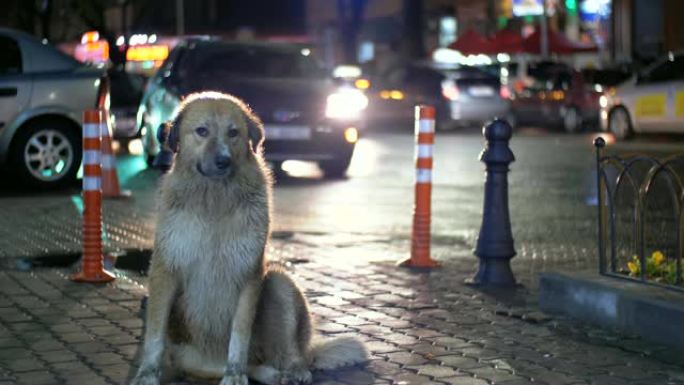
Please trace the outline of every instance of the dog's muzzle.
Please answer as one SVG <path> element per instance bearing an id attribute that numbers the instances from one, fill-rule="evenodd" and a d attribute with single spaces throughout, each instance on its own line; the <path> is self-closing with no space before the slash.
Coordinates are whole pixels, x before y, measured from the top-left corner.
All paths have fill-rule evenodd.
<path id="1" fill-rule="evenodd" d="M 227 155 L 216 155 L 212 162 L 209 163 L 205 162 L 199 162 L 196 164 L 196 168 L 199 173 L 205 177 L 216 178 L 231 174 L 233 170 L 231 157 Z"/>

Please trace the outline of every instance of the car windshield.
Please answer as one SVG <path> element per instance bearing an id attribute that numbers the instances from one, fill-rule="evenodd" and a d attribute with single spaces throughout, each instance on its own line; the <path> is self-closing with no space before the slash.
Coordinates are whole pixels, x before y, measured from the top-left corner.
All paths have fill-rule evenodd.
<path id="1" fill-rule="evenodd" d="M 282 49 L 267 47 L 221 46 L 216 46 L 198 50 L 191 65 L 193 72 L 206 75 L 216 74 L 255 78 L 324 78 L 327 74 L 312 57 L 304 54 L 301 50 L 293 49 Z"/>

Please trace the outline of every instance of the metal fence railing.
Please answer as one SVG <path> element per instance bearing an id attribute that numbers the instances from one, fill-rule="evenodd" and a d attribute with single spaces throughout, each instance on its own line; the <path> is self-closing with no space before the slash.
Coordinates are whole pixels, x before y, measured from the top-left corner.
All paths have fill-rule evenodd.
<path id="1" fill-rule="evenodd" d="M 595 140 L 598 195 L 598 228 L 599 270 L 601 274 L 684 291 L 682 267 L 684 240 L 682 234 L 684 218 L 684 154 L 659 159 L 655 157 L 639 155 L 621 157 L 604 154 L 605 140 L 599 137 Z"/>

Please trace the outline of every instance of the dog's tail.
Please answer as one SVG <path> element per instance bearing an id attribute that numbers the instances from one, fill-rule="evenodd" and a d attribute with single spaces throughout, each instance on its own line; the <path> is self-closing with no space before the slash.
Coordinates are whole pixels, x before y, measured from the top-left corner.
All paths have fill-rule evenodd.
<path id="1" fill-rule="evenodd" d="M 367 349 L 362 341 L 353 337 L 340 337 L 338 338 L 328 339 L 320 338 L 312 342 L 310 352 L 310 356 L 312 360 L 311 366 L 315 369 L 323 369 L 321 370 L 333 369 L 345 366 L 358 364 L 367 361 L 369 354 Z"/>

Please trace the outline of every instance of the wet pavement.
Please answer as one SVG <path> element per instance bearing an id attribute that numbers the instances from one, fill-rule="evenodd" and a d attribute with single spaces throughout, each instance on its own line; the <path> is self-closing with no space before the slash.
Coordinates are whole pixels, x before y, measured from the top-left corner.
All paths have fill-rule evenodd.
<path id="1" fill-rule="evenodd" d="M 433 257 L 444 262 L 444 268 L 429 274 L 415 273 L 394 267 L 394 263 L 406 257 L 409 247 L 413 181 L 413 138 L 406 132 L 371 134 L 359 144 L 347 180 L 325 181 L 313 165 L 296 162 L 286 165 L 290 176 L 280 176 L 274 192 L 274 235 L 269 254 L 272 260 L 288 263 L 298 282 L 305 288 L 321 333 L 333 335 L 357 334 L 367 341 L 373 356 L 368 366 L 314 374 L 317 384 L 492 384 L 684 384 L 684 353 L 643 342 L 637 338 L 542 314 L 536 309 L 536 284 L 538 271 L 596 268 L 596 206 L 592 205 L 593 134 L 567 135 L 528 130 L 515 136 L 511 144 L 518 160 L 511 166 L 510 185 L 511 218 L 518 256 L 513 260 L 514 271 L 524 286 L 514 292 L 484 292 L 462 284 L 474 271 L 477 262 L 471 253 L 481 222 L 483 166 L 476 160 L 484 142 L 476 132 L 438 134 L 435 150 L 435 172 L 433 194 Z M 0 191 L 0 259 L 4 263 L 0 275 L 0 384 L 123 384 L 133 368 L 142 327 L 139 311 L 140 298 L 145 294 L 145 278 L 124 269 L 116 283 L 104 286 L 78 285 L 65 279 L 69 268 L 30 267 L 34 256 L 56 261 L 80 252 L 80 199 L 78 190 L 39 194 L 7 189 Z M 155 225 L 154 195 L 159 173 L 144 168 L 140 157 L 120 156 L 117 161 L 123 186 L 133 191 L 133 198 L 104 202 L 105 249 L 115 252 L 150 249 Z M 680 151 L 684 146 L 650 139 L 614 146 L 617 151 Z"/>

